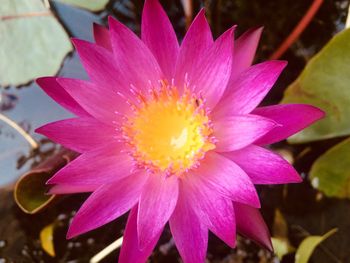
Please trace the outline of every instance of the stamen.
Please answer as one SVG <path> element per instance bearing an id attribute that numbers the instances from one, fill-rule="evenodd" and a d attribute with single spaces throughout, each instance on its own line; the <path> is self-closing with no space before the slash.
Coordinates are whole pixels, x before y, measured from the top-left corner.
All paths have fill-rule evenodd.
<path id="1" fill-rule="evenodd" d="M 133 109 L 133 113 L 131 113 L 121 127 L 124 143 L 130 147 L 131 151 L 131 155 L 134 159 L 137 166 L 153 172 L 160 172 L 168 176 L 175 174 L 179 176 L 199 165 L 199 161 L 204 157 L 206 152 L 215 148 L 215 144 L 212 135 L 212 125 L 207 113 L 203 99 L 194 95 L 190 89 L 185 86 L 180 96 L 177 89 L 173 84 L 174 80 L 171 81 L 171 86 L 167 81 L 159 80 L 159 86 L 150 88 L 146 95 L 132 88 L 132 92 L 137 98 L 139 103 L 130 105 Z"/>

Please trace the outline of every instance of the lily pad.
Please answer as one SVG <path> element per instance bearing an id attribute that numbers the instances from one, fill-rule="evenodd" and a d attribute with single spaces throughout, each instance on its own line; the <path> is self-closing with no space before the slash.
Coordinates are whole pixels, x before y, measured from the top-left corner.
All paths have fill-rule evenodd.
<path id="1" fill-rule="evenodd" d="M 307 103 L 318 107 L 326 112 L 326 117 L 313 125 L 290 138 L 288 142 L 295 143 L 302 143 L 341 136 L 350 135 L 350 124 L 349 120 L 350 110 L 350 73 L 350 29 L 347 29 L 333 37 L 321 51 L 310 60 L 301 74 L 288 88 L 281 103 Z"/>
<path id="2" fill-rule="evenodd" d="M 295 263 L 307 263 L 316 247 L 323 241 L 332 235 L 337 231 L 337 229 L 333 229 L 328 232 L 322 236 L 310 236 L 304 239 L 298 248 L 296 252 L 295 259 Z"/>
<path id="3" fill-rule="evenodd" d="M 0 46 L 0 85 L 4 86 L 25 84 L 38 77 L 48 75 L 55 75 L 58 71 L 66 55 L 72 50 L 72 46 L 70 42 L 67 34 L 61 25 L 50 11 L 43 4 L 42 0 L 2 0 L 0 7 L 0 33 L 1 37 Z"/>
<path id="4" fill-rule="evenodd" d="M 350 137 L 333 147 L 315 161 L 311 169 L 310 173 L 310 177 L 312 185 L 316 188 L 320 190 L 330 197 L 346 198 L 350 198 Z"/>
<path id="5" fill-rule="evenodd" d="M 72 5 L 92 11 L 94 11 L 94 12 L 103 10 L 109 1 L 110 0 L 57 0 L 63 3 Z"/>

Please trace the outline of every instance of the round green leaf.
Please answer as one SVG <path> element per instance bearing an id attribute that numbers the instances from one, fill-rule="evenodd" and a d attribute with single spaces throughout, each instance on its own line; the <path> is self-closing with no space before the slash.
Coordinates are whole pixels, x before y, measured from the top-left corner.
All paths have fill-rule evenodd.
<path id="1" fill-rule="evenodd" d="M 59 1 L 68 4 L 76 6 L 80 8 L 83 8 L 94 12 L 103 10 L 109 1 L 110 0 L 57 0 Z"/>
<path id="2" fill-rule="evenodd" d="M 329 197 L 350 198 L 350 137 L 342 142 L 333 147 L 315 161 L 311 169 L 310 173 L 310 177 L 312 185 L 323 192 Z"/>
<path id="3" fill-rule="evenodd" d="M 55 75 L 59 69 L 65 56 L 72 50 L 72 46 L 66 33 L 63 28 L 49 10 L 45 8 L 41 0 L 2 0 L 0 7 L 0 33 L 1 37 L 0 46 L 0 85 L 4 86 L 25 84 L 34 79 L 41 76 L 51 75 Z"/>
<path id="4" fill-rule="evenodd" d="M 285 93 L 282 103 L 304 103 L 313 105 L 318 107 L 326 112 L 326 117 L 308 128 L 293 136 L 288 140 L 292 143 L 301 143 L 346 135 L 350 135 L 350 124 L 349 120 L 350 112 L 350 54 L 350 28 L 338 34 L 316 55 L 310 60 L 301 74 L 288 88 Z"/>

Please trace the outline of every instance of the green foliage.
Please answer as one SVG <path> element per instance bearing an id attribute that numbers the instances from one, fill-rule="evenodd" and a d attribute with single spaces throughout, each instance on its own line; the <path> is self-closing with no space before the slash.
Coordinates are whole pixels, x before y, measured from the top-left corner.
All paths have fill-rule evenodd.
<path id="1" fill-rule="evenodd" d="M 350 138 L 340 143 L 329 150 L 323 155 L 316 160 L 311 169 L 310 175 L 313 186 L 318 189 L 324 192 L 328 196 L 333 197 L 346 198 L 350 198 Z"/>
<path id="2" fill-rule="evenodd" d="M 106 5 L 109 1 L 110 0 L 57 0 L 59 1 L 68 4 L 76 6 L 82 8 L 87 9 L 94 12 L 103 10 Z"/>
<path id="3" fill-rule="evenodd" d="M 64 58 L 72 49 L 68 36 L 63 28 L 53 15 L 43 4 L 41 0 L 2 0 L 0 7 L 0 33 L 1 37 L 0 46 L 0 85 L 6 86 L 9 85 L 17 85 L 24 84 L 38 77 L 48 75 L 55 75 L 58 71 Z"/>
<path id="4" fill-rule="evenodd" d="M 350 135 L 350 124 L 349 120 L 350 112 L 350 54 L 350 28 L 338 34 L 315 56 L 310 60 L 301 74 L 288 88 L 285 93 L 282 103 L 304 103 L 313 105 L 318 107 L 326 112 L 326 117 L 320 121 L 290 138 L 290 143 L 302 143 L 341 136 Z"/>
<path id="5" fill-rule="evenodd" d="M 74 152 L 62 148 L 59 152 L 49 158 L 33 169 L 24 174 L 17 182 L 14 189 L 14 194 L 15 200 L 18 206 L 25 212 L 30 214 L 34 214 L 40 211 L 49 205 L 54 199 L 56 195 L 51 195 L 47 194 L 48 188 L 46 184 L 47 180 L 55 174 L 55 173 L 69 162 L 78 156 L 78 154 Z"/>
<path id="6" fill-rule="evenodd" d="M 294 251 L 295 250 L 291 245 L 288 239 L 288 228 L 287 223 L 284 217 L 278 208 L 277 210 L 276 208 L 273 226 L 273 237 L 271 238 L 274 250 L 274 252 L 280 260 L 286 255 Z"/>
<path id="7" fill-rule="evenodd" d="M 309 236 L 302 241 L 296 252 L 295 259 L 295 263 L 307 263 L 309 260 L 313 252 L 320 243 L 332 235 L 338 230 L 336 229 L 332 229 L 324 235 L 322 236 Z"/>
<path id="8" fill-rule="evenodd" d="M 53 200 L 54 196 L 46 194 L 48 189 L 45 184 L 48 179 L 52 176 L 52 173 L 44 170 L 37 170 L 39 171 L 30 172 L 26 174 L 21 178 L 17 181 L 14 193 L 16 202 L 21 209 L 25 212 L 30 214 L 34 214 L 40 211 L 48 205 Z"/>

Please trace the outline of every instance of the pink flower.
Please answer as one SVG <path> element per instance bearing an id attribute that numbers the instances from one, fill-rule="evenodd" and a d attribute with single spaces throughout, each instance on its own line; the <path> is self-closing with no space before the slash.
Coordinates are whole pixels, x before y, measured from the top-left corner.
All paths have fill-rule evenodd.
<path id="1" fill-rule="evenodd" d="M 323 116 L 323 112 L 312 106 L 299 104 L 279 105 L 256 108 L 271 88 L 287 63 L 283 61 L 270 61 L 251 66 L 262 28 L 249 30 L 234 42 L 233 38 L 234 26 L 217 39 L 213 39 L 203 10 L 197 15 L 180 46 L 168 18 L 157 0 L 147 0 L 143 11 L 141 40 L 125 26 L 112 18 L 109 19 L 109 29 L 94 25 L 95 43 L 74 39 L 74 44 L 91 81 L 50 77 L 41 78 L 36 81 L 51 97 L 78 117 L 48 124 L 36 130 L 54 141 L 80 153 L 79 157 L 54 175 L 48 183 L 53 185 L 50 193 L 59 194 L 93 192 L 77 213 L 66 235 L 71 238 L 103 225 L 117 218 L 131 209 L 118 262 L 145 262 L 154 248 L 165 225 L 168 221 L 175 243 L 184 262 L 189 263 L 205 262 L 209 230 L 230 246 L 235 247 L 236 227 L 238 232 L 266 247 L 272 249 L 268 230 L 258 210 L 260 203 L 254 184 L 275 184 L 300 182 L 301 178 L 289 163 L 263 146 L 282 140 L 308 126 Z"/>

